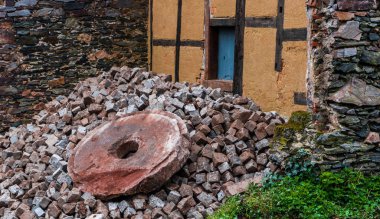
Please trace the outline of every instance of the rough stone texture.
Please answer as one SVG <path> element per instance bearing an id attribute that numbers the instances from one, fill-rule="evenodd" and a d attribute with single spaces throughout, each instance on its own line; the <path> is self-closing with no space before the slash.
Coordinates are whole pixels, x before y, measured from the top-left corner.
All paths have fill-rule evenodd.
<path id="1" fill-rule="evenodd" d="M 368 85 L 363 81 L 359 79 L 353 78 L 350 83 L 347 84 L 338 91 L 331 95 L 329 99 L 337 103 L 353 104 L 357 106 L 376 106 L 380 105 L 380 89 L 375 87 L 371 85 Z"/>
<path id="2" fill-rule="evenodd" d="M 69 174 L 80 189 L 102 198 L 112 198 L 122 195 L 131 195 L 139 193 L 147 193 L 153 191 L 161 186 L 184 165 L 189 155 L 190 140 L 184 122 L 176 115 L 168 112 L 160 111 L 145 111 L 131 114 L 114 121 L 106 123 L 90 132 L 78 144 L 70 158 L 68 166 Z"/>
<path id="3" fill-rule="evenodd" d="M 307 143 L 303 146 L 308 148 L 319 157 L 318 161 L 323 169 L 340 169 L 346 167 L 350 167 L 370 172 L 380 171 L 378 158 L 380 154 L 378 142 L 378 138 L 380 131 L 380 78 L 378 72 L 380 71 L 379 36 L 380 14 L 378 8 L 378 0 L 336 0 L 332 1 L 314 0 L 308 0 L 308 9 L 310 21 L 309 31 L 311 36 L 309 40 L 310 48 L 308 87 L 310 103 L 313 112 L 314 126 L 319 132 L 323 131 L 323 135 L 318 135 L 314 145 Z M 306 134 L 312 136 L 316 132 L 310 129 Z"/>
<path id="4" fill-rule="evenodd" d="M 377 4 L 376 0 L 338 0 L 338 9 L 344 11 L 355 11 L 375 9 L 377 8 Z"/>
<path id="5" fill-rule="evenodd" d="M 170 76 L 151 73 L 138 68 L 115 67 L 105 72 L 96 77 L 79 82 L 68 96 L 59 96 L 45 105 L 43 110 L 33 117 L 33 122 L 9 130 L 0 136 L 0 212 L 6 214 L 8 218 L 31 218 L 36 217 L 59 218 L 205 218 L 212 213 L 226 200 L 227 186 L 273 172 L 280 171 L 280 166 L 268 160 L 269 150 L 265 141 L 261 140 L 262 147 L 258 150 L 255 146 L 259 141 L 256 132 L 270 143 L 273 134 L 267 124 L 282 124 L 286 121 L 274 112 L 264 112 L 250 99 L 233 95 L 196 84 L 172 83 Z M 182 119 L 193 142 L 190 147 L 190 155 L 184 166 L 163 185 L 152 192 L 120 197 L 116 199 L 103 201 L 87 192 L 83 193 L 73 181 L 68 172 L 68 161 L 78 150 L 80 142 L 96 128 L 110 121 L 115 121 L 129 114 L 148 110 L 158 110 L 172 112 Z M 114 182 L 109 189 L 119 186 L 121 173 L 114 176 L 106 176 L 106 180 Z M 240 127 L 247 127 L 248 135 L 239 134 Z M 380 159 L 376 154 L 368 154 L 364 159 Z M 165 127 L 154 127 L 157 132 L 167 131 Z M 244 185 L 235 190 L 240 192 L 246 189 Z M 354 147 L 361 150 L 365 147 Z M 214 98 L 216 91 L 218 98 Z"/>
<path id="6" fill-rule="evenodd" d="M 6 0 L 6 7 L 0 5 L 0 132 L 4 131 L 10 126 L 16 126 L 23 122 L 30 122 L 34 113 L 42 110 L 43 104 L 53 99 L 57 96 L 68 94 L 72 89 L 76 82 L 82 79 L 96 75 L 102 70 L 107 70 L 116 65 L 126 65 L 146 67 L 147 63 L 147 42 L 148 0 L 136 0 L 132 1 L 114 0 L 109 1 L 101 0 L 88 1 L 74 0 L 50 1 L 22 0 L 20 1 Z"/>

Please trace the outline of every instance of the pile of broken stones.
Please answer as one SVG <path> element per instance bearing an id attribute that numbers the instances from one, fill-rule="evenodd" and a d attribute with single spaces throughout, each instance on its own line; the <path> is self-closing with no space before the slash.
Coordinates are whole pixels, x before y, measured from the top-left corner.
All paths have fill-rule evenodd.
<path id="1" fill-rule="evenodd" d="M 252 182 L 259 183 L 267 172 L 275 172 L 280 167 L 269 159 L 269 146 L 276 124 L 281 124 L 286 121 L 274 112 L 264 112 L 250 99 L 225 93 L 220 90 L 184 83 L 172 83 L 170 76 L 153 74 L 142 69 L 125 67 L 119 68 L 115 67 L 95 78 L 90 78 L 79 83 L 68 97 L 60 96 L 46 105 L 44 110 L 34 117 L 34 123 L 20 126 L 0 136 L 0 214 L 2 218 L 170 218 L 205 218 L 214 212 L 228 196 L 241 192 Z M 173 175 L 168 182 L 159 189 L 148 194 L 139 194 L 131 196 L 124 196 L 109 200 L 100 199 L 87 192 L 80 191 L 73 182 L 67 171 L 68 160 L 77 144 L 92 130 L 107 121 L 111 121 L 130 113 L 145 110 L 162 110 L 174 113 L 184 121 L 191 139 L 190 156 L 182 169 Z"/>

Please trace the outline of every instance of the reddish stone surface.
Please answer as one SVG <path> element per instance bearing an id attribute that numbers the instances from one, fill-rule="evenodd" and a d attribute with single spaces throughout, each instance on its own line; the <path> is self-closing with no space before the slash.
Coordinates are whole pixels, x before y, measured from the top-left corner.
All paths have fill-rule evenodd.
<path id="1" fill-rule="evenodd" d="M 338 9 L 344 11 L 355 11 L 359 10 L 360 11 L 364 10 L 368 10 L 377 8 L 377 5 L 376 0 L 338 0 Z"/>
<path id="2" fill-rule="evenodd" d="M 130 195 L 138 193 L 148 193 L 160 187 L 175 173 L 181 168 L 186 161 L 189 155 L 190 142 L 185 124 L 179 117 L 169 112 L 157 111 L 147 111 L 134 113 L 111 122 L 106 123 L 92 131 L 80 142 L 74 150 L 69 160 L 69 173 L 78 188 L 84 191 L 89 192 L 98 197 L 106 199 L 116 197 L 122 195 Z"/>
<path id="3" fill-rule="evenodd" d="M 15 42 L 14 35 L 13 31 L 9 30 L 0 30 L 0 44 L 11 44 Z"/>
<path id="4" fill-rule="evenodd" d="M 365 141 L 365 143 L 373 144 L 378 143 L 380 142 L 380 137 L 379 133 L 374 132 L 370 132 Z"/>
<path id="5" fill-rule="evenodd" d="M 337 16 L 338 20 L 342 21 L 346 21 L 351 20 L 355 18 L 355 14 L 350 12 L 335 12 L 334 14 L 336 18 Z"/>
<path id="6" fill-rule="evenodd" d="M 223 189 L 225 193 L 227 196 L 231 196 L 245 192 L 248 188 L 250 184 L 255 184 L 259 186 L 263 185 L 262 184 L 263 176 L 265 175 L 261 174 L 257 174 L 252 178 L 251 178 L 235 183 L 227 184 L 223 185 Z"/>

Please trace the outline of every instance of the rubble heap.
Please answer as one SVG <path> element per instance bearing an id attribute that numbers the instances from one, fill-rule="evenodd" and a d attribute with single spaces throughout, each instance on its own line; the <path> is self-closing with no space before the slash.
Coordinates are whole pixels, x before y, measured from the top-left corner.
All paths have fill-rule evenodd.
<path id="1" fill-rule="evenodd" d="M 260 182 L 266 172 L 277 171 L 279 166 L 269 160 L 269 151 L 270 139 L 273 135 L 275 126 L 286 121 L 274 112 L 264 112 L 250 99 L 221 92 L 221 90 L 183 83 L 172 83 L 169 75 L 156 75 L 138 68 L 132 69 L 125 67 L 119 68 L 115 67 L 95 78 L 90 78 L 79 83 L 68 97 L 60 96 L 46 105 L 44 110 L 34 117 L 34 123 L 14 128 L 0 137 L 1 156 L 0 161 L 0 214 L 5 218 L 30 218 L 34 217 L 75 218 L 204 218 L 217 209 L 227 196 L 240 192 L 251 182 Z M 105 122 L 114 120 L 127 114 L 146 110 L 162 110 L 174 113 L 185 121 L 192 142 L 189 158 L 183 168 L 178 172 L 161 188 L 148 194 L 139 194 L 108 201 L 99 200 L 89 193 L 83 193 L 75 186 L 67 172 L 68 159 L 79 141 L 89 132 Z"/>

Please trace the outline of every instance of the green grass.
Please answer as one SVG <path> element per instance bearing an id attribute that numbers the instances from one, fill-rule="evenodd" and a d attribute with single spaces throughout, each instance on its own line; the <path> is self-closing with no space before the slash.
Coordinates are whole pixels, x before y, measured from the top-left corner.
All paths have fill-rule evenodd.
<path id="1" fill-rule="evenodd" d="M 235 196 L 228 199 L 215 214 L 208 218 L 213 219 L 254 218 L 306 218 L 310 219 L 317 218 L 356 218 L 360 219 L 375 218 L 380 218 L 380 176 L 365 176 L 360 172 L 347 169 L 338 173 L 326 172 L 317 175 L 311 174 L 305 174 L 298 176 L 286 176 L 281 179 L 262 186 L 264 187 L 251 186 L 247 192 L 239 196 Z"/>

